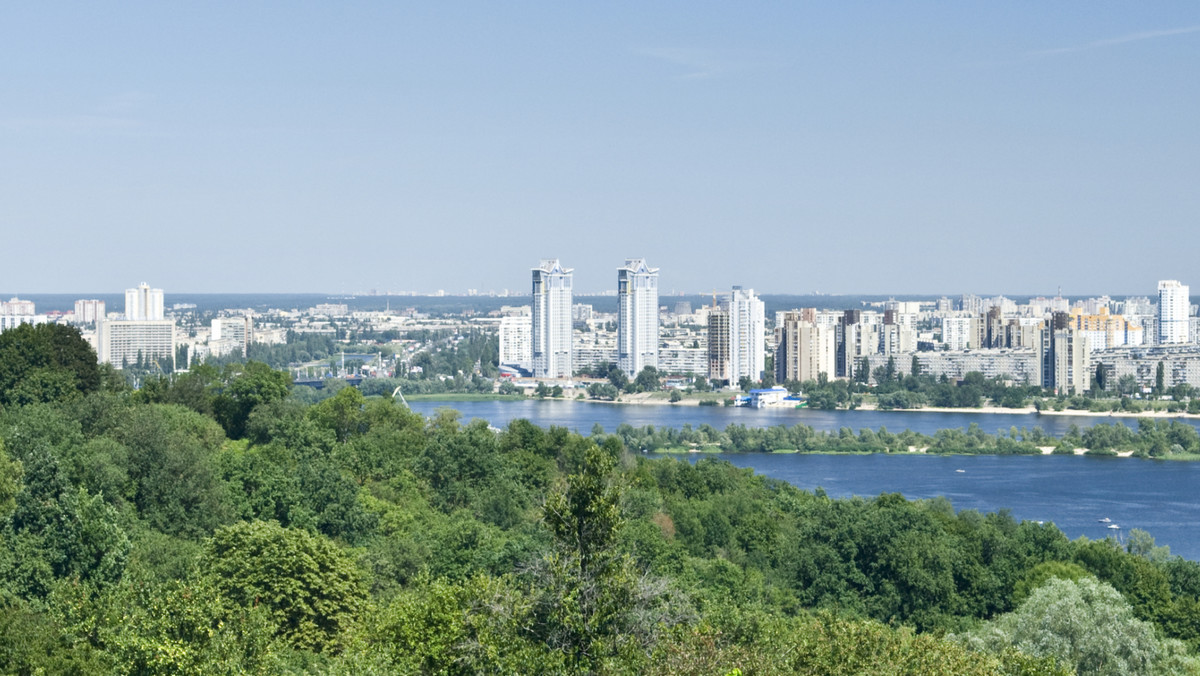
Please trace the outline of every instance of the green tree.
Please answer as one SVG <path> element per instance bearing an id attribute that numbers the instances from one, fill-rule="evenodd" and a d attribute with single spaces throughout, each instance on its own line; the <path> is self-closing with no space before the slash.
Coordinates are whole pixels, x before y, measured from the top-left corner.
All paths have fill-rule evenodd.
<path id="1" fill-rule="evenodd" d="M 0 404 L 8 406 L 38 402 L 61 401 L 96 391 L 102 386 L 96 353 L 82 337 L 77 328 L 56 324 L 23 324 L 0 333 Z"/>
<path id="2" fill-rule="evenodd" d="M 619 393 L 616 387 L 608 383 L 591 383 L 587 388 L 588 397 L 595 399 L 608 400 L 614 400 L 618 397 Z"/>
<path id="3" fill-rule="evenodd" d="M 3 442 L 0 439 L 0 522 L 3 522 L 16 506 L 15 499 L 21 487 L 22 466 L 20 462 L 9 457 L 5 450 Z"/>
<path id="4" fill-rule="evenodd" d="M 346 638 L 345 633 L 367 604 L 365 588 L 353 560 L 325 538 L 297 529 L 289 529 L 272 522 L 255 521 L 238 523 L 218 530 L 207 543 L 199 567 L 224 599 L 241 608 L 250 608 L 260 604 L 269 608 L 278 633 L 299 649 L 338 652 Z"/>
<path id="5" fill-rule="evenodd" d="M 1128 602 L 1111 586 L 1088 576 L 1075 581 L 1052 578 L 1039 588 L 1015 611 L 989 622 L 965 638 L 969 646 L 995 652 L 1010 646 L 1030 655 L 1056 657 L 1060 664 L 1071 666 L 1080 674 L 1121 675 L 1171 673 L 1190 660 L 1185 657 L 1181 642 L 1159 640 L 1152 625 L 1136 618 Z"/>
<path id="6" fill-rule="evenodd" d="M 420 579 L 410 588 L 398 595 L 380 615 L 380 619 L 372 633 L 380 638 L 396 673 L 445 674 L 515 673 L 554 673 L 563 671 L 561 655 L 549 651 L 544 644 L 534 641 L 526 629 L 533 620 L 532 594 L 509 579 L 478 575 L 459 583 L 441 579 L 436 580 Z"/>
<path id="7" fill-rule="evenodd" d="M 212 403 L 217 421 L 221 424 L 230 438 L 239 439 L 244 436 L 246 423 L 252 411 L 256 406 L 285 398 L 288 394 L 291 383 L 291 375 L 285 372 L 275 371 L 265 364 L 251 361 L 244 365 L 228 367 L 225 377 L 226 383 Z"/>
<path id="8" fill-rule="evenodd" d="M 614 476 L 616 447 L 601 448 L 589 440 L 579 472 L 569 475 L 563 487 L 546 497 L 542 516 L 554 539 L 554 552 L 542 561 L 539 604 L 541 637 L 553 648 L 564 653 L 573 672 L 600 671 L 614 659 L 644 650 L 653 643 L 659 631 L 675 623 L 665 588 L 655 590 L 645 586 L 643 578 L 636 572 L 633 560 L 617 547 L 624 520 L 621 514 L 621 492 Z"/>
<path id="9" fill-rule="evenodd" d="M 870 362 L 868 357 L 863 357 L 863 358 L 858 368 L 854 374 L 855 381 L 864 384 L 868 382 L 871 376 L 870 369 Z"/>
<path id="10" fill-rule="evenodd" d="M 360 391 L 354 387 L 345 387 L 334 396 L 320 402 L 309 409 L 307 413 L 308 417 L 320 426 L 333 432 L 339 442 L 347 442 L 353 435 L 363 433 L 368 428 L 364 409 L 365 399 Z"/>
<path id="11" fill-rule="evenodd" d="M 137 508 L 139 515 L 155 528 L 167 533 L 196 538 L 206 535 L 219 525 L 231 519 L 228 487 L 220 476 L 215 458 L 225 439 L 221 429 L 213 420 L 181 406 L 156 404 L 134 407 L 113 433 L 114 437 L 127 451 L 120 460 L 125 464 L 120 468 L 129 479 L 124 493 Z"/>
<path id="12" fill-rule="evenodd" d="M 652 366 L 645 366 L 637 375 L 634 381 L 639 391 L 651 392 L 659 389 L 659 374 L 657 369 Z"/>
<path id="13" fill-rule="evenodd" d="M 1165 369 L 1164 362 L 1160 360 L 1157 365 L 1156 370 L 1154 392 L 1155 396 L 1161 396 L 1165 391 Z"/>
<path id="14" fill-rule="evenodd" d="M 630 382 L 627 375 L 620 369 L 613 365 L 606 375 L 611 384 L 620 391 L 628 391 L 630 387 Z"/>
<path id="15" fill-rule="evenodd" d="M 119 523 L 117 512 L 99 497 L 69 486 L 61 471 L 57 458 L 45 447 L 40 447 L 26 457 L 23 487 L 16 497 L 13 511 L 3 532 L 4 551 L 0 558 L 0 578 L 5 580 L 8 588 L 28 598 L 44 598 L 55 579 L 72 578 L 97 585 L 111 584 L 121 579 L 132 543 Z"/>

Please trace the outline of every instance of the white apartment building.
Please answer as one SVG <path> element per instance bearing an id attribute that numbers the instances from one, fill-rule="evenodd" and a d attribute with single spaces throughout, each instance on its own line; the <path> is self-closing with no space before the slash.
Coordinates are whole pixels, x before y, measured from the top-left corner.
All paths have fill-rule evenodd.
<path id="1" fill-rule="evenodd" d="M 237 353 L 244 357 L 247 356 L 248 348 L 253 339 L 253 319 L 247 315 L 238 317 L 221 317 L 212 319 L 209 341 L 210 352 L 217 355 L 224 355 Z"/>
<path id="2" fill-rule="evenodd" d="M 0 332 L 25 324 L 37 325 L 47 323 L 49 318 L 45 315 L 25 314 L 0 314 Z"/>
<path id="3" fill-rule="evenodd" d="M 173 367 L 175 352 L 175 325 L 173 320 L 103 320 L 97 323 L 97 349 L 99 361 L 109 363 L 119 370 L 127 365 L 137 364 L 139 360 L 156 360 L 165 368 L 168 363 Z"/>
<path id="4" fill-rule="evenodd" d="M 658 268 L 649 268 L 643 258 L 626 259 L 624 266 L 618 269 L 618 366 L 632 379 L 646 367 L 658 368 L 659 344 Z"/>
<path id="5" fill-rule="evenodd" d="M 95 299 L 81 299 L 74 302 L 74 322 L 80 324 L 92 324 L 98 321 L 106 318 L 106 301 Z"/>
<path id="6" fill-rule="evenodd" d="M 499 338 L 499 353 L 498 358 L 501 365 L 513 366 L 524 371 L 529 371 L 532 367 L 532 330 L 531 317 L 527 306 L 523 315 L 511 315 L 501 317 L 498 330 Z"/>
<path id="7" fill-rule="evenodd" d="M 1159 344 L 1182 344 L 1188 342 L 1190 305 L 1189 292 L 1189 287 L 1176 280 L 1164 280 L 1158 282 L 1159 303 L 1158 308 L 1158 328 Z"/>
<path id="8" fill-rule="evenodd" d="M 756 382 L 761 380 L 765 366 L 765 309 L 763 301 L 755 295 L 753 289 L 744 289 L 739 286 L 734 286 L 730 297 L 729 320 L 729 341 L 730 385 L 735 384 L 743 377 L 747 377 Z"/>
<path id="9" fill-rule="evenodd" d="M 45 315 L 35 315 L 35 305 L 33 301 L 22 300 L 14 296 L 9 302 L 0 301 L 0 332 L 16 327 L 22 324 L 30 324 L 35 325 L 47 323 L 50 319 Z"/>
<path id="10" fill-rule="evenodd" d="M 834 327 L 819 325 L 805 319 L 802 311 L 785 312 L 776 329 L 775 376 L 777 382 L 817 380 L 822 372 L 831 380 L 836 374 L 837 345 Z"/>
<path id="11" fill-rule="evenodd" d="M 570 378 L 573 374 L 572 343 L 572 295 L 573 269 L 562 267 L 558 259 L 543 259 L 539 267 L 532 269 L 531 335 L 532 339 L 531 353 L 534 378 Z"/>
<path id="12" fill-rule="evenodd" d="M 13 297 L 10 301 L 0 301 L 0 315 L 11 315 L 15 316 L 24 315 L 35 315 L 35 306 L 34 301 L 22 300 L 17 297 Z"/>
<path id="13" fill-rule="evenodd" d="M 979 346 L 973 345 L 973 336 L 977 333 L 975 325 L 979 322 L 975 317 L 943 317 L 942 322 L 942 341 L 951 351 L 960 351 Z"/>
<path id="14" fill-rule="evenodd" d="M 125 290 L 125 319 L 136 321 L 158 321 L 164 319 L 164 295 L 162 289 L 152 289 L 144 282 L 136 288 Z"/>

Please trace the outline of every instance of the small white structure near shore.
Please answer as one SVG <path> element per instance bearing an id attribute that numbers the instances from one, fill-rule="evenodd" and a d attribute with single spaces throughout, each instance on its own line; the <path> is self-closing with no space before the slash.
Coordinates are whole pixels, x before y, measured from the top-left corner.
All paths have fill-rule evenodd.
<path id="1" fill-rule="evenodd" d="M 785 387 L 779 386 L 763 389 L 754 389 L 750 390 L 750 395 L 749 406 L 755 408 L 761 408 L 782 405 L 789 392 Z"/>

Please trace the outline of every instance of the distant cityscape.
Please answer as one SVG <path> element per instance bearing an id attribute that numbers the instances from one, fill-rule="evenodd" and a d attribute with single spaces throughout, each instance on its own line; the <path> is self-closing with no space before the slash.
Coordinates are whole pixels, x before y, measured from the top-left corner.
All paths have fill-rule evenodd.
<path id="1" fill-rule="evenodd" d="M 599 312 L 592 305 L 574 302 L 572 269 L 551 258 L 532 268 L 529 294 L 502 294 L 529 301 L 483 312 L 425 314 L 417 307 L 361 311 L 335 301 L 288 309 L 223 308 L 203 315 L 187 304 L 167 305 L 164 291 L 144 283 L 126 291 L 122 312 L 95 298 L 75 300 L 73 311 L 38 312 L 33 301 L 16 298 L 0 303 L 0 332 L 22 324 L 61 323 L 77 325 L 101 361 L 120 369 L 136 367 L 152 372 L 174 372 L 211 358 L 246 357 L 252 344 L 279 345 L 304 334 L 325 334 L 348 343 L 351 336 L 376 336 L 379 342 L 403 343 L 392 362 L 371 364 L 368 375 L 409 376 L 420 373 L 411 356 L 428 347 L 400 333 L 481 331 L 496 337 L 498 379 L 553 381 L 567 386 L 580 374 L 613 364 L 631 378 L 649 368 L 669 387 L 689 385 L 701 377 L 714 387 L 772 386 L 778 383 L 846 379 L 871 383 L 882 366 L 903 377 L 913 371 L 960 380 L 970 371 L 1067 394 L 1080 394 L 1105 381 L 1133 378 L 1140 387 L 1151 387 L 1161 364 L 1166 385 L 1200 386 L 1200 322 L 1187 285 L 1175 280 L 1158 281 L 1156 296 L 1094 297 L 1071 301 L 1059 295 L 1019 303 L 1004 296 L 982 297 L 971 294 L 927 300 L 885 300 L 842 309 L 799 307 L 766 313 L 763 300 L 752 289 L 738 286 L 709 294 L 701 305 L 681 300 L 662 303 L 658 270 L 642 258 L 629 258 L 615 268 L 616 312 Z"/>

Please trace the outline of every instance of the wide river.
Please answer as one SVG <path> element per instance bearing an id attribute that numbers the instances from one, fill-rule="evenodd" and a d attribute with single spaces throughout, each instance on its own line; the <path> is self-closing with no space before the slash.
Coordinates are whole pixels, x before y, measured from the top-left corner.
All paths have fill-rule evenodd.
<path id="1" fill-rule="evenodd" d="M 1200 561 L 1200 463 L 1074 456 L 936 456 L 914 455 L 705 454 L 808 489 L 822 488 L 833 497 L 870 496 L 897 491 L 911 498 L 947 497 L 957 509 L 974 509 L 984 513 L 1008 508 L 1016 518 L 1054 522 L 1068 537 L 1123 537 L 1132 527 L 1146 530 L 1174 553 Z M 525 418 L 541 426 L 561 425 L 588 435 L 596 422 L 611 433 L 621 423 L 675 427 L 708 424 L 721 429 L 732 422 L 753 426 L 806 424 L 820 430 L 887 428 L 895 433 L 906 428 L 929 434 L 943 428 L 965 428 L 974 421 L 986 432 L 1038 426 L 1050 434 L 1062 435 L 1072 423 L 1084 427 L 1101 422 L 1119 421 L 1136 428 L 1135 418 L 1017 414 L 850 411 L 758 410 L 741 408 L 608 405 L 566 401 L 511 400 L 470 402 L 412 402 L 412 409 L 428 415 L 443 407 L 461 411 L 463 419 L 481 418 L 500 428 L 513 419 Z M 1121 529 L 1110 529 L 1100 519 L 1108 518 Z"/>

